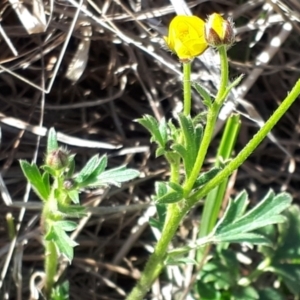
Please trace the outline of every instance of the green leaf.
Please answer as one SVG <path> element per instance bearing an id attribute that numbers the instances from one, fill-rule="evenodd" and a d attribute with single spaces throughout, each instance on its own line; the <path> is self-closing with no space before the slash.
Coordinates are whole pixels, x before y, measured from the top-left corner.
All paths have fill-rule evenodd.
<path id="1" fill-rule="evenodd" d="M 279 264 L 275 263 L 272 267 L 275 273 L 281 277 L 284 283 L 290 291 L 292 293 L 296 295 L 300 295 L 300 284 L 299 286 L 300 278 L 300 265 L 294 265 L 286 263 Z"/>
<path id="2" fill-rule="evenodd" d="M 166 205 L 164 205 L 156 204 L 157 216 L 162 228 L 164 224 L 167 211 L 167 209 Z"/>
<path id="3" fill-rule="evenodd" d="M 68 281 L 66 281 L 52 289 L 51 296 L 51 300 L 68 300 L 69 298 L 69 285 Z"/>
<path id="4" fill-rule="evenodd" d="M 184 146 L 180 144 L 173 144 L 172 146 L 172 150 L 173 150 L 179 154 L 182 159 L 183 159 L 187 156 L 187 152 Z"/>
<path id="5" fill-rule="evenodd" d="M 49 195 L 51 191 L 50 178 L 49 174 L 48 172 L 44 172 L 42 175 L 42 179 L 44 187 L 47 192 L 48 196 Z"/>
<path id="6" fill-rule="evenodd" d="M 56 132 L 54 128 L 50 128 L 48 132 L 47 147 L 47 154 L 48 154 L 58 149 L 59 147 L 58 145 Z"/>
<path id="7" fill-rule="evenodd" d="M 235 300 L 242 300 L 240 299 L 247 300 L 254 300 L 259 299 L 259 295 L 255 288 L 251 286 L 244 287 L 240 286 L 239 286 L 235 289 L 233 289 L 232 294 L 232 299 Z"/>
<path id="8" fill-rule="evenodd" d="M 150 132 L 152 136 L 151 141 L 155 142 L 160 145 L 163 149 L 164 148 L 167 140 L 164 138 L 166 138 L 165 133 L 166 131 L 165 126 L 165 120 L 162 120 L 163 125 L 159 125 L 157 120 L 153 117 L 149 115 L 146 115 L 142 117 L 144 118 L 139 119 L 135 120 L 142 125 Z M 162 135 L 160 131 L 160 129 L 162 131 Z"/>
<path id="9" fill-rule="evenodd" d="M 161 182 L 157 181 L 156 183 L 155 181 L 155 188 L 156 196 L 159 198 L 165 195 L 168 191 L 167 184 L 165 182 Z"/>
<path id="10" fill-rule="evenodd" d="M 184 149 L 177 144 L 174 149 L 182 156 L 184 163 L 185 171 L 187 176 L 189 176 L 194 166 L 200 145 L 202 137 L 203 131 L 201 124 L 194 125 L 193 121 L 190 116 L 186 116 L 182 114 L 179 114 L 179 120 L 180 126 L 182 130 L 184 138 Z"/>
<path id="11" fill-rule="evenodd" d="M 236 253 L 230 249 L 224 249 L 219 252 L 214 252 L 211 260 L 204 264 L 202 269 L 198 275 L 199 280 L 197 282 L 197 286 L 199 283 L 199 289 L 198 290 L 202 300 L 202 296 L 207 297 L 203 299 L 210 299 L 208 294 L 206 294 L 203 285 L 205 285 L 208 287 L 213 287 L 215 291 L 222 290 L 228 290 L 228 294 L 231 296 L 231 288 L 236 286 L 238 281 L 240 277 L 239 270 L 239 262 L 237 259 Z M 231 297 L 227 297 L 224 299 L 231 299 Z M 225 298 L 221 298 L 222 300 Z"/>
<path id="12" fill-rule="evenodd" d="M 44 182 L 45 178 L 43 178 L 36 164 L 30 164 L 26 161 L 22 160 L 20 160 L 20 165 L 24 175 L 28 181 L 31 185 L 36 194 L 40 197 L 41 200 L 46 201 L 47 201 L 50 193 L 49 186 Z"/>
<path id="13" fill-rule="evenodd" d="M 209 262 L 204 265 L 202 271 L 201 270 L 200 280 L 205 283 L 214 282 L 214 285 L 217 290 L 223 289 L 227 289 L 232 286 L 236 284 L 237 274 L 237 270 L 230 268 L 229 269 L 227 265 L 224 265 L 222 261 L 218 261 L 214 260 Z"/>
<path id="14" fill-rule="evenodd" d="M 163 196 L 159 198 L 155 198 L 154 201 L 159 204 L 169 204 L 178 202 L 183 199 L 183 197 L 182 193 L 178 193 L 177 191 L 171 191 L 169 192 Z"/>
<path id="15" fill-rule="evenodd" d="M 264 245 L 271 246 L 272 242 L 265 237 L 261 235 L 254 233 L 243 233 L 231 235 L 227 235 L 226 233 L 224 234 L 217 234 L 214 238 L 214 242 L 218 243 L 222 242 L 239 243 L 246 243 L 258 245 Z"/>
<path id="16" fill-rule="evenodd" d="M 96 177 L 100 175 L 105 169 L 107 166 L 107 157 L 108 156 L 104 155 L 100 157 L 98 161 L 97 165 L 95 169 L 91 175 L 91 177 Z"/>
<path id="17" fill-rule="evenodd" d="M 77 223 L 72 221 L 63 220 L 61 221 L 56 221 L 54 222 L 54 226 L 60 227 L 62 230 L 67 231 L 72 231 L 76 229 L 77 227 Z"/>
<path id="18" fill-rule="evenodd" d="M 245 190 L 241 192 L 241 193 L 236 196 L 235 200 L 230 202 L 229 206 L 225 213 L 223 218 L 222 227 L 223 227 L 234 222 L 236 219 L 240 218 L 245 211 L 249 202 L 248 199 L 248 195 Z"/>
<path id="19" fill-rule="evenodd" d="M 85 217 L 86 215 L 86 207 L 78 205 L 71 205 L 65 206 L 58 203 L 58 207 L 59 211 L 64 217 L 77 218 Z"/>
<path id="20" fill-rule="evenodd" d="M 285 300 L 285 298 L 276 290 L 272 288 L 266 288 L 258 291 L 259 295 L 259 300 Z"/>
<path id="21" fill-rule="evenodd" d="M 75 154 L 72 154 L 68 156 L 68 160 L 69 160 L 67 171 L 65 177 L 66 178 L 71 178 L 73 175 L 75 171 Z"/>
<path id="22" fill-rule="evenodd" d="M 154 197 L 154 201 L 158 204 L 165 204 L 174 203 L 179 201 L 183 199 L 183 189 L 181 185 L 174 183 L 170 182 L 166 183 L 161 182 L 157 182 L 155 186 L 156 186 L 156 196 Z"/>
<path id="23" fill-rule="evenodd" d="M 199 177 L 197 178 L 193 187 L 194 189 L 199 187 L 205 184 L 216 176 L 216 175 L 223 169 L 218 167 L 214 167 L 209 170 L 209 171 L 201 173 Z"/>
<path id="24" fill-rule="evenodd" d="M 70 238 L 62 228 L 58 226 L 51 226 L 50 230 L 48 232 L 45 236 L 45 240 L 54 242 L 60 254 L 65 256 L 68 260 L 70 262 L 71 262 L 73 258 L 74 252 L 73 248 L 78 244 Z"/>
<path id="25" fill-rule="evenodd" d="M 71 191 L 67 191 L 67 194 L 70 198 L 74 204 L 79 204 L 79 194 L 78 190 L 69 190 Z"/>
<path id="26" fill-rule="evenodd" d="M 237 197 L 234 201 L 230 201 L 229 205 L 223 217 L 219 222 L 216 227 L 216 235 L 224 234 L 228 236 L 228 237 L 245 232 L 249 232 L 264 226 L 277 223 L 282 223 L 287 219 L 283 216 L 279 214 L 289 206 L 292 200 L 290 195 L 286 193 L 282 193 L 275 196 L 272 191 L 266 195 L 264 199 L 253 208 L 244 215 L 235 219 L 234 221 L 228 222 L 227 217 L 231 218 L 232 214 L 230 212 L 233 210 L 232 205 L 239 207 L 243 207 L 245 201 L 243 197 Z"/>
<path id="27" fill-rule="evenodd" d="M 217 290 L 216 289 L 213 284 L 209 283 L 203 283 L 202 281 L 198 280 L 196 285 L 198 294 L 199 294 L 201 300 L 223 300 L 221 293 Z"/>
<path id="28" fill-rule="evenodd" d="M 276 230 L 275 226 L 269 227 L 269 230 L 265 234 L 272 239 L 275 244 L 275 246 L 268 251 L 262 247 L 260 251 L 263 255 L 271 260 L 271 263 L 268 269 L 279 276 L 283 284 L 287 287 L 289 291 L 295 295 L 300 295 L 300 284 L 299 286 L 300 278 L 300 210 L 298 205 L 292 205 L 283 213 L 287 220 L 285 223 L 278 225 Z"/>
<path id="29" fill-rule="evenodd" d="M 155 157 L 159 157 L 165 154 L 165 149 L 164 148 L 159 146 L 156 150 L 155 155 Z"/>
<path id="30" fill-rule="evenodd" d="M 279 226 L 280 233 L 279 244 L 276 248 L 276 253 L 275 251 L 273 259 L 275 262 L 282 261 L 290 261 L 291 263 L 295 263 L 300 264 L 300 209 L 298 205 L 293 205 L 287 209 L 284 213 L 285 217 L 287 218 L 287 222 Z"/>
<path id="31" fill-rule="evenodd" d="M 75 180 L 77 183 L 81 183 L 85 181 L 96 169 L 98 165 L 99 159 L 99 155 L 97 154 L 95 155 L 89 159 L 89 160 L 82 169 L 79 173 L 75 178 Z"/>
<path id="32" fill-rule="evenodd" d="M 181 185 L 174 182 L 168 182 L 168 186 L 173 190 L 177 192 L 182 194 L 183 196 L 183 187 Z"/>
<path id="33" fill-rule="evenodd" d="M 159 124 L 159 129 L 158 127 L 160 134 L 160 135 L 162 139 L 163 145 L 165 146 L 167 142 L 168 138 L 167 128 L 167 124 L 165 118 L 162 118 L 162 119 Z"/>
<path id="34" fill-rule="evenodd" d="M 181 132 L 181 130 L 176 127 L 172 122 L 171 119 L 168 123 L 169 132 L 170 140 L 177 141 L 179 139 Z"/>
<path id="35" fill-rule="evenodd" d="M 52 176 L 52 177 L 56 177 L 57 175 L 55 170 L 50 167 L 46 165 L 43 165 L 41 168 L 46 172 Z"/>
<path id="36" fill-rule="evenodd" d="M 199 84 L 195 82 L 194 82 L 192 86 L 196 89 L 198 93 L 203 99 L 203 103 L 208 107 L 210 107 L 212 103 L 212 100 L 208 91 Z"/>
<path id="37" fill-rule="evenodd" d="M 162 231 L 163 225 L 160 221 L 156 219 L 151 217 L 149 220 L 149 224 L 150 226 L 155 228 L 159 230 L 160 231 Z"/>
<path id="38" fill-rule="evenodd" d="M 91 186 L 114 185 L 120 187 L 121 183 L 129 181 L 139 176 L 139 171 L 132 169 L 127 169 L 126 166 L 121 166 L 104 172 L 99 175 L 96 182 L 91 184 Z"/>

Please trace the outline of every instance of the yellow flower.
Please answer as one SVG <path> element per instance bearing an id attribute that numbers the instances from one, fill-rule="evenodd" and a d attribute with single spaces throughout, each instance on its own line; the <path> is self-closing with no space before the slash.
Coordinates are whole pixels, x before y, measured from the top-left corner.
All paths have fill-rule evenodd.
<path id="1" fill-rule="evenodd" d="M 214 13 L 208 17 L 208 19 L 205 25 L 205 38 L 208 44 L 212 46 L 231 45 L 233 44 L 235 36 L 234 33 L 234 27 L 232 22 L 228 20 L 225 20 L 220 14 Z"/>
<path id="2" fill-rule="evenodd" d="M 179 16 L 174 17 L 169 26 L 169 33 L 165 40 L 169 48 L 175 53 L 176 53 L 180 60 L 184 61 L 192 59 L 197 56 L 201 54 L 207 49 L 208 45 L 205 39 L 204 34 L 204 30 L 205 22 L 201 19 L 195 16 L 184 16 L 179 15 Z"/>

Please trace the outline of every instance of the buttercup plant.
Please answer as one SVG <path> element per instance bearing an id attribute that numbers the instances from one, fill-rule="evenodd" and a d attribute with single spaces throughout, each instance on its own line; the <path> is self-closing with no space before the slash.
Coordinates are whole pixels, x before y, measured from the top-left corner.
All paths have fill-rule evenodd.
<path id="1" fill-rule="evenodd" d="M 21 159 L 20 163 L 23 173 L 35 192 L 43 203 L 43 208 L 41 218 L 41 234 L 42 232 L 45 251 L 45 259 L 44 263 L 45 271 L 45 279 L 43 292 L 45 299 L 68 299 L 68 281 L 55 287 L 55 278 L 57 271 L 60 257 L 63 257 L 71 263 L 73 256 L 73 248 L 78 244 L 68 236 L 68 232 L 75 230 L 77 226 L 76 222 L 69 220 L 85 216 L 85 207 L 80 205 L 79 196 L 80 192 L 87 188 L 92 188 L 105 187 L 109 185 L 119 186 L 124 182 L 131 180 L 139 175 L 138 171 L 123 166 L 108 170 L 105 170 L 107 166 L 107 155 L 100 157 L 97 155 L 93 156 L 79 172 L 75 174 L 75 155 L 71 154 L 67 149 L 59 147 L 55 131 L 52 127 L 49 131 L 47 145 L 47 152 L 45 158 L 45 163 L 40 169 L 35 163 L 31 164 Z"/>
<path id="2" fill-rule="evenodd" d="M 245 161 L 267 135 L 300 94 L 300 80 L 298 80 L 291 91 L 261 129 L 257 132 L 244 148 L 232 159 L 215 166 L 206 172 L 202 172 L 203 165 L 213 134 L 219 112 L 231 89 L 239 84 L 241 76 L 229 84 L 227 49 L 234 43 L 234 30 L 232 22 L 215 13 L 208 17 L 206 22 L 195 16 L 176 16 L 171 22 L 169 28 L 169 34 L 165 39 L 166 43 L 172 52 L 176 54 L 183 65 L 183 100 L 184 106 L 183 113 L 179 114 L 176 122 L 163 120 L 159 124 L 156 119 L 148 115 L 138 120 L 151 134 L 151 140 L 157 144 L 156 156 L 164 156 L 169 164 L 170 172 L 169 182 L 157 182 L 154 200 L 159 207 L 158 220 L 152 220 L 151 225 L 161 230 L 161 236 L 157 243 L 154 251 L 151 255 L 137 284 L 128 296 L 126 300 L 142 300 L 157 277 L 168 264 L 180 263 L 178 256 L 184 255 L 192 249 L 202 249 L 206 245 L 213 243 L 234 243 L 245 242 L 256 245 L 271 246 L 270 240 L 256 231 L 268 225 L 282 223 L 287 220 L 281 213 L 291 205 L 291 197 L 286 193 L 275 194 L 271 191 L 253 208 L 246 210 L 249 201 L 246 192 L 240 193 L 234 200 L 230 200 L 222 217 L 217 221 L 220 210 L 221 202 L 211 197 L 205 201 L 200 226 L 200 237 L 195 243 L 187 245 L 181 248 L 169 250 L 168 246 L 175 234 L 180 223 L 193 206 L 206 197 L 209 192 L 218 187 Z M 219 53 L 221 64 L 221 79 L 217 94 L 214 98 L 199 84 L 191 82 L 191 64 L 194 58 L 202 54 L 208 47 L 212 47 Z M 193 86 L 200 95 L 207 109 L 206 120 L 204 128 L 198 121 L 198 116 L 192 117 L 191 112 L 191 90 Z M 202 251 L 197 257 L 198 263 L 205 259 L 205 255 Z"/>

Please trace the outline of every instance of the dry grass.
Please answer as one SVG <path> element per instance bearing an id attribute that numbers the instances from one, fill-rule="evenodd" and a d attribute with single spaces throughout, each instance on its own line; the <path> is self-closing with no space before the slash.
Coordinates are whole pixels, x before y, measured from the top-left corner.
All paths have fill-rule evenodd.
<path id="1" fill-rule="evenodd" d="M 78 167 L 96 152 L 109 154 L 110 168 L 124 163 L 143 172 L 141 178 L 119 189 L 95 190 L 82 194 L 82 203 L 90 207 L 91 215 L 82 221 L 76 234 L 78 245 L 72 266 L 61 270 L 61 280 L 67 278 L 71 285 L 71 299 L 123 299 L 135 282 L 156 239 L 146 221 L 154 212 L 150 199 L 155 180 L 168 176 L 163 160 L 154 158 L 147 132 L 133 120 L 147 113 L 160 118 L 176 113 L 181 101 L 180 67 L 175 56 L 165 51 L 161 38 L 171 17 L 183 6 L 175 7 L 167 1 L 82 1 L 82 7 L 76 8 L 73 1 L 48 1 L 36 0 L 17 3 L 4 1 L 0 4 L 1 16 L 0 92 L 1 158 L 0 186 L 2 195 L 0 225 L 0 263 L 2 271 L 0 281 L 0 299 L 27 299 L 32 296 L 34 272 L 42 270 L 43 255 L 39 229 L 39 205 L 35 205 L 36 197 L 29 189 L 19 168 L 18 159 L 42 161 L 45 150 L 45 136 L 48 128 L 53 126 L 60 132 L 59 139 L 77 154 Z M 246 1 L 214 1 L 185 1 L 193 13 L 203 17 L 216 10 L 232 17 L 237 26 L 237 44 L 230 50 L 232 77 L 245 72 L 243 88 L 231 95 L 230 100 L 244 99 L 235 105 L 245 116 L 238 144 L 239 149 L 245 144 L 257 129 L 257 122 L 267 118 L 277 106 L 299 76 L 299 36 L 300 30 L 297 1 L 287 0 L 274 4 L 270 0 Z M 299 159 L 299 103 L 296 102 L 274 131 L 274 136 L 264 142 L 231 180 L 230 194 L 246 187 L 255 203 L 269 188 L 289 191 L 297 202 L 300 198 L 298 186 L 300 174 L 297 167 Z M 215 92 L 217 84 L 218 64 L 211 50 L 194 64 L 195 78 Z M 191 216 L 179 230 L 179 241 L 192 238 L 198 221 Z M 17 241 L 9 241 L 5 216 L 9 211 L 14 215 L 18 229 Z M 193 271 L 187 267 L 177 276 L 173 290 L 185 289 Z M 212 162 L 219 138 L 216 134 L 208 163 Z M 155 282 L 153 293 L 168 284 L 166 280 Z M 195 94 L 194 113 L 202 109 L 201 103 Z M 291 32 L 285 29 L 290 19 L 293 26 Z"/>

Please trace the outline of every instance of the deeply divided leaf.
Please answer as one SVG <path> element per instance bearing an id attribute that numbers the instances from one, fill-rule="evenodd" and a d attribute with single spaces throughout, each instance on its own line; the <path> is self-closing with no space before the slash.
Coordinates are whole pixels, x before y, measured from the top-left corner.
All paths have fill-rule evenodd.
<path id="1" fill-rule="evenodd" d="M 245 209 L 246 203 L 246 199 L 245 195 L 241 194 L 233 201 L 229 205 L 223 217 L 216 226 L 215 234 L 224 238 L 229 238 L 240 234 L 249 232 L 268 225 L 285 222 L 286 218 L 282 215 L 280 213 L 288 207 L 292 201 L 291 196 L 286 193 L 282 193 L 275 196 L 272 191 L 267 194 L 265 198 L 253 208 L 243 215 L 241 214 Z"/>

